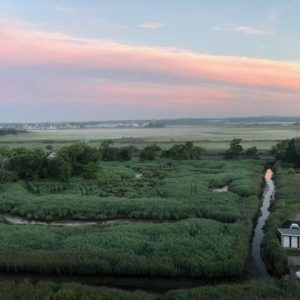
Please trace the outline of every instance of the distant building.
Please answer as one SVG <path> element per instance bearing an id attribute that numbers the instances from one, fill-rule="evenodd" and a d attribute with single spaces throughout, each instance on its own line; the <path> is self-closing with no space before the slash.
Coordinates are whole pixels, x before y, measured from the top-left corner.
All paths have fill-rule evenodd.
<path id="1" fill-rule="evenodd" d="M 295 229 L 287 228 L 279 228 L 278 231 L 282 247 L 286 249 L 299 249 L 300 251 L 300 230 L 299 228 Z"/>
<path id="2" fill-rule="evenodd" d="M 47 159 L 51 160 L 56 158 L 57 157 L 57 153 L 55 151 L 51 153 L 47 156 Z"/>

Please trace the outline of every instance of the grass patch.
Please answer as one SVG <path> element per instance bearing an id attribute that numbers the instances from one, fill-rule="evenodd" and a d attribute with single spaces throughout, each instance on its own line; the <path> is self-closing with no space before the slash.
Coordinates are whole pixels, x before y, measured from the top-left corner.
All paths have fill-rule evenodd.
<path id="1" fill-rule="evenodd" d="M 133 276 L 163 276 L 172 277 L 176 276 L 201 277 L 229 277 L 241 274 L 243 269 L 247 254 L 245 240 L 240 234 L 242 228 L 241 224 L 224 224 L 213 220 L 197 219 L 191 219 L 168 224 L 146 224 L 138 223 L 119 226 L 75 228 L 58 228 L 38 226 L 27 226 L 19 227 L 0 224 L 0 269 L 19 272 L 26 271 L 52 273 L 91 274 Z"/>
<path id="2" fill-rule="evenodd" d="M 166 300 L 183 300 L 187 299 L 192 300 L 215 300 L 219 299 L 226 300 L 238 300 L 242 299 L 253 300 L 259 300 L 263 299 L 268 300 L 274 300 L 297 299 L 300 297 L 300 286 L 296 281 L 292 280 L 283 281 L 267 280 L 261 280 L 259 281 L 252 281 L 242 284 L 230 284 L 211 287 L 203 287 L 186 290 L 172 291 L 166 294 L 164 298 Z"/>
<path id="3" fill-rule="evenodd" d="M 223 285 L 202 287 L 183 290 L 179 290 L 171 291 L 161 295 L 154 295 L 141 291 L 131 292 L 110 288 L 85 286 L 81 284 L 57 284 L 49 282 L 45 282 L 34 285 L 28 282 L 21 282 L 17 283 L 11 282 L 0 282 L 0 293 L 4 300 L 16 300 L 20 299 L 27 300 L 63 300 L 67 299 L 74 300 L 188 300 L 215 300 L 219 299 L 226 300 L 239 300 L 243 299 L 252 300 L 274 300 L 299 299 L 300 295 L 300 286 L 296 281 L 292 280 L 281 281 L 269 280 L 261 280 L 257 281 L 252 281 L 242 284 L 229 284 Z"/>
<path id="4" fill-rule="evenodd" d="M 257 196 L 260 188 L 262 164 L 257 161 L 220 162 L 206 161 L 176 162 L 160 161 L 162 162 L 141 163 L 133 162 L 125 164 L 115 163 L 103 163 L 99 168 L 98 180 L 90 181 L 75 179 L 69 182 L 39 181 L 2 185 L 2 192 L 0 192 L 0 211 L 18 215 L 31 219 L 45 220 L 62 219 L 93 219 L 98 220 L 116 218 L 135 218 L 172 219 L 176 220 L 192 217 L 210 218 L 225 222 L 234 222 L 244 217 L 247 198 Z M 212 188 L 230 183 L 229 192 L 225 193 L 215 193 Z M 136 174 L 140 174 L 142 176 L 137 179 Z"/>

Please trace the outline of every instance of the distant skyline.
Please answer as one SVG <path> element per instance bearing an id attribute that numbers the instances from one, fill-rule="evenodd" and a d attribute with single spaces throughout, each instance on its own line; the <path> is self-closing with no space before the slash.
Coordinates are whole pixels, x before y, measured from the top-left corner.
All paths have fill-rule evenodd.
<path id="1" fill-rule="evenodd" d="M 251 0 L 205 0 L 153 0 L 149 1 L 133 0 L 86 1 L 72 0 L 14 0 L 8 1 L 0 0 L 0 122 L 20 122 L 152 119 L 188 117 L 228 117 L 274 115 L 300 116 L 300 0 L 271 0 L 267 1 Z"/>

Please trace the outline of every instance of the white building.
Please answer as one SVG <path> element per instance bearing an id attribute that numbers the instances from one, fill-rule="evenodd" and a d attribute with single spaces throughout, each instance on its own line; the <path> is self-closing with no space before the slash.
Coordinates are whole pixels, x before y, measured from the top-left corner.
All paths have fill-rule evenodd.
<path id="1" fill-rule="evenodd" d="M 281 228 L 279 229 L 278 230 L 278 234 L 279 232 L 282 247 L 286 249 L 296 249 L 300 250 L 300 229 Z"/>
<path id="2" fill-rule="evenodd" d="M 54 151 L 55 152 L 51 152 L 47 157 L 47 159 L 51 160 L 56 158 L 57 157 L 57 153 Z"/>

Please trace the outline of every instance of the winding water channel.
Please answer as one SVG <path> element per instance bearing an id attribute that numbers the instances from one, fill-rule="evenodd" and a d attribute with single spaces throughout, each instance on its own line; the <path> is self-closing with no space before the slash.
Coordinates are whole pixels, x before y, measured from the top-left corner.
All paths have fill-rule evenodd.
<path id="1" fill-rule="evenodd" d="M 269 275 L 262 253 L 262 244 L 264 236 L 264 228 L 266 221 L 269 217 L 270 213 L 269 209 L 271 200 L 274 198 L 275 192 L 275 185 L 273 179 L 273 171 L 270 169 L 268 169 L 265 174 L 265 180 L 266 184 L 263 195 L 262 204 L 260 210 L 261 214 L 258 219 L 254 232 L 251 249 L 251 254 L 261 275 L 265 277 Z"/>
<path id="2" fill-rule="evenodd" d="M 147 223 L 172 223 L 177 221 L 175 220 L 167 219 L 163 220 L 151 219 L 150 218 L 146 219 L 111 219 L 99 221 L 88 221 L 68 220 L 46 221 L 29 220 L 23 217 L 6 213 L 7 214 L 0 214 L 0 218 L 2 218 L 7 224 L 12 225 L 36 225 L 47 226 L 70 227 L 81 227 L 101 225 L 101 226 L 118 225 L 134 223 L 140 222 Z"/>

